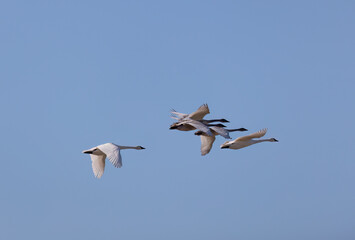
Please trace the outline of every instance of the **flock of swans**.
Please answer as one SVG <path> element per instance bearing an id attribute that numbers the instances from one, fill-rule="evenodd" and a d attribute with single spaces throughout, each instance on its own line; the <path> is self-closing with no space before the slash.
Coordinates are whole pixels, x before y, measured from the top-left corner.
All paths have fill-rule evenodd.
<path id="1" fill-rule="evenodd" d="M 229 121 L 225 119 L 213 119 L 207 120 L 203 118 L 210 113 L 209 108 L 207 104 L 202 104 L 195 112 L 188 114 L 180 113 L 174 110 L 171 111 L 171 117 L 177 121 L 170 125 L 170 130 L 177 129 L 175 130 L 186 131 L 198 130 L 193 134 L 200 136 L 201 140 L 201 156 L 208 154 L 211 150 L 217 134 L 227 139 L 232 139 L 228 133 L 238 131 L 249 131 L 245 128 L 231 129 L 226 129 L 222 123 L 228 123 Z M 119 150 L 130 149 L 142 150 L 146 148 L 139 146 L 122 146 L 111 143 L 106 143 L 87 150 L 84 150 L 83 153 L 90 154 L 94 174 L 96 178 L 101 178 L 104 172 L 105 166 L 105 159 L 108 158 L 111 163 L 117 168 L 122 168 L 122 158 Z M 261 139 L 254 139 L 263 137 L 266 133 L 268 129 L 261 129 L 263 130 L 244 136 L 240 137 L 234 140 L 227 141 L 221 145 L 221 149 L 240 149 L 261 142 L 279 142 L 275 138 Z M 219 122 L 221 123 L 214 123 Z"/>

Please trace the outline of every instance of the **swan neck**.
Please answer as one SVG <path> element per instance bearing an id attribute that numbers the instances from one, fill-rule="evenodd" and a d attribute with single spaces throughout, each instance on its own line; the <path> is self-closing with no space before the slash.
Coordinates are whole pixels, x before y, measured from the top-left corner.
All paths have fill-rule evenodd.
<path id="1" fill-rule="evenodd" d="M 120 149 L 138 149 L 138 147 L 128 146 L 119 146 Z"/>
<path id="2" fill-rule="evenodd" d="M 220 122 L 224 121 L 222 120 L 224 119 L 212 119 L 210 120 L 203 120 L 207 123 Z"/>
<path id="3" fill-rule="evenodd" d="M 243 128 L 240 128 L 236 129 L 225 129 L 229 132 L 241 131 L 245 130 Z"/>
<path id="4" fill-rule="evenodd" d="M 270 138 L 271 139 L 267 139 L 253 140 L 257 143 L 264 142 L 268 142 L 266 141 L 270 142 L 274 141 Z"/>

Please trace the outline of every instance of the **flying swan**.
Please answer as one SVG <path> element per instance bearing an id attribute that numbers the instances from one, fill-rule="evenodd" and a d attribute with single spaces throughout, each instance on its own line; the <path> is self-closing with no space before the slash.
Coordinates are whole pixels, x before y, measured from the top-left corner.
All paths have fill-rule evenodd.
<path id="1" fill-rule="evenodd" d="M 264 139 L 256 140 L 252 139 L 254 138 L 258 138 L 262 137 L 266 134 L 267 130 L 268 129 L 263 129 L 259 131 L 246 136 L 243 136 L 231 141 L 228 141 L 222 144 L 221 147 L 223 149 L 227 148 L 232 149 L 240 149 L 257 143 L 269 141 L 267 142 L 277 142 L 279 141 L 274 138 Z"/>
<path id="2" fill-rule="evenodd" d="M 213 135 L 210 128 L 208 128 L 213 126 L 218 127 L 225 127 L 225 125 L 221 124 L 205 124 L 199 121 L 190 119 L 189 119 L 174 123 L 170 126 L 170 130 L 176 129 L 182 131 L 189 131 L 193 130 L 198 129 L 209 136 L 211 136 Z"/>
<path id="3" fill-rule="evenodd" d="M 181 113 L 178 112 L 173 109 L 171 111 L 171 117 L 174 119 L 178 120 L 180 122 L 189 119 L 196 120 L 201 122 L 204 124 L 206 124 L 214 122 L 225 122 L 225 123 L 229 122 L 228 120 L 224 119 L 216 119 L 206 120 L 202 118 L 206 117 L 204 116 L 210 113 L 209 108 L 207 104 L 203 104 L 194 112 L 189 114 Z"/>
<path id="4" fill-rule="evenodd" d="M 240 131 L 246 131 L 248 130 L 244 128 L 232 129 L 225 129 L 221 127 L 212 126 L 210 129 L 213 135 L 214 136 L 210 136 L 206 134 L 206 133 L 202 131 L 198 131 L 193 134 L 200 136 L 201 140 L 201 155 L 203 156 L 209 153 L 212 147 L 215 140 L 215 136 L 220 135 L 224 137 L 225 138 L 230 139 L 229 132 Z"/>
<path id="5" fill-rule="evenodd" d="M 141 150 L 146 148 L 139 146 L 134 147 L 130 146 L 121 146 L 111 143 L 106 143 L 101 145 L 100 145 L 87 150 L 85 150 L 82 152 L 86 154 L 90 154 L 90 155 L 92 162 L 92 166 L 94 174 L 96 178 L 101 178 L 104 172 L 105 164 L 105 162 L 106 156 L 112 164 L 117 168 L 121 168 L 122 166 L 122 158 L 120 152 L 120 150 L 127 149 L 132 149 Z"/>

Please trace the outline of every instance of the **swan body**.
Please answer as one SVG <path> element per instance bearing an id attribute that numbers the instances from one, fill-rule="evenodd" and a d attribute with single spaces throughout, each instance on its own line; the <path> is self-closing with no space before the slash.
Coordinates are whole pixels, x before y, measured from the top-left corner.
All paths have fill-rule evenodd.
<path id="1" fill-rule="evenodd" d="M 92 166 L 94 174 L 96 178 L 101 178 L 104 172 L 105 166 L 105 159 L 108 158 L 111 163 L 117 168 L 121 168 L 122 166 L 122 158 L 120 152 L 120 150 L 127 149 L 133 149 L 140 150 L 145 149 L 144 147 L 140 146 L 134 146 L 136 147 L 128 146 L 123 146 L 117 145 L 113 143 L 107 143 L 100 145 L 87 150 L 85 150 L 82 152 L 86 154 L 90 154 L 90 155 L 92 162 Z"/>
<path id="2" fill-rule="evenodd" d="M 210 113 L 209 108 L 207 104 L 203 104 L 194 112 L 189 114 L 181 113 L 178 112 L 174 110 L 171 110 L 172 118 L 177 120 L 178 121 L 172 124 L 171 123 L 170 129 L 176 129 L 182 131 L 189 131 L 197 129 L 205 133 L 209 136 L 213 135 L 208 127 L 212 126 L 216 126 L 225 127 L 224 125 L 220 124 L 212 124 L 210 123 L 217 122 L 229 122 L 228 120 L 224 119 L 215 119 L 207 120 L 203 119 L 204 116 Z"/>
<path id="3" fill-rule="evenodd" d="M 228 141 L 222 144 L 221 147 L 223 149 L 227 148 L 232 149 L 240 149 L 257 143 L 264 142 L 277 142 L 279 141 L 274 138 L 265 139 L 255 140 L 253 139 L 255 138 L 260 138 L 264 136 L 266 134 L 267 130 L 268 129 L 263 129 L 259 131 L 246 136 L 243 136 L 231 141 Z"/>
<path id="4" fill-rule="evenodd" d="M 209 128 L 214 136 L 219 135 L 227 139 L 231 139 L 230 135 L 229 137 L 229 132 L 240 131 L 248 131 L 248 130 L 244 128 L 232 129 L 225 129 L 221 126 L 217 125 L 219 126 L 213 126 Z M 193 134 L 201 136 L 207 136 L 204 132 L 200 131 L 198 131 Z"/>
<path id="5" fill-rule="evenodd" d="M 210 128 L 209 127 L 213 126 L 226 127 L 222 124 L 205 124 L 199 121 L 189 119 L 179 122 L 173 123 L 170 127 L 169 129 L 171 130 L 176 129 L 182 131 L 189 131 L 193 130 L 198 129 L 204 133 L 209 136 L 211 136 L 213 135 Z"/>
<path id="6" fill-rule="evenodd" d="M 213 126 L 209 128 L 214 136 L 210 136 L 205 133 L 201 131 L 199 131 L 195 132 L 195 135 L 199 135 L 201 139 L 201 155 L 203 156 L 209 153 L 210 152 L 212 147 L 215 140 L 215 136 L 220 135 L 224 137 L 225 138 L 230 139 L 229 132 L 240 131 L 246 131 L 248 130 L 244 128 L 234 129 L 225 129 L 221 127 Z"/>

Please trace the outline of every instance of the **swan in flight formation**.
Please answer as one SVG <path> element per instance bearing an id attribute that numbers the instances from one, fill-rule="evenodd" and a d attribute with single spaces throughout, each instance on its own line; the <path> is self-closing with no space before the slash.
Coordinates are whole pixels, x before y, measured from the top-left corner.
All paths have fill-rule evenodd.
<path id="1" fill-rule="evenodd" d="M 171 110 L 171 117 L 178 121 L 170 125 L 170 129 L 176 129 L 182 131 L 189 131 L 197 129 L 198 131 L 194 134 L 200 136 L 201 140 L 201 155 L 203 156 L 209 153 L 215 140 L 215 136 L 220 135 L 225 138 L 230 139 L 229 132 L 240 131 L 248 131 L 244 128 L 234 129 L 224 129 L 226 126 L 220 123 L 218 124 L 210 124 L 216 122 L 222 122 L 224 123 L 229 121 L 225 119 L 213 119 L 209 120 L 203 119 L 206 115 L 210 113 L 209 108 L 207 104 L 202 104 L 195 112 L 188 114 L 178 112 L 174 110 Z"/>
<path id="2" fill-rule="evenodd" d="M 178 121 L 182 121 L 186 119 L 198 120 L 202 120 L 204 117 L 206 115 L 210 113 L 209 108 L 207 104 L 203 104 L 194 112 L 190 114 L 186 114 L 177 112 L 174 110 L 171 111 L 172 115 L 176 115 L 178 117 L 172 117 L 174 118 L 178 120 Z"/>
<path id="3" fill-rule="evenodd" d="M 92 162 L 92 166 L 94 174 L 96 178 L 101 178 L 104 172 L 105 164 L 105 162 L 106 156 L 112 164 L 117 168 L 121 168 L 122 166 L 122 158 L 120 152 L 120 150 L 127 149 L 133 149 L 140 150 L 145 149 L 144 147 L 140 146 L 134 146 L 136 147 L 128 146 L 121 146 L 111 143 L 107 143 L 100 145 L 87 150 L 85 150 L 82 152 L 86 154 L 90 154 L 90 155 Z"/>
<path id="4" fill-rule="evenodd" d="M 209 108 L 207 104 L 203 104 L 194 112 L 190 114 L 186 114 L 177 112 L 175 110 L 171 110 L 171 117 L 174 119 L 178 120 L 178 122 L 182 122 L 185 120 L 196 120 L 204 124 L 208 124 L 214 122 L 222 122 L 226 123 L 229 122 L 228 120 L 224 119 L 215 119 L 207 120 L 202 118 L 206 117 L 204 116 L 210 113 Z"/>
<path id="5" fill-rule="evenodd" d="M 231 141 L 228 141 L 222 144 L 221 147 L 222 149 L 226 148 L 233 149 L 240 149 L 257 143 L 269 141 L 267 142 L 278 142 L 278 140 L 274 138 L 255 140 L 253 139 L 256 138 L 260 138 L 264 136 L 266 134 L 267 130 L 268 129 L 263 129 L 259 131 L 246 136 L 243 136 Z"/>
<path id="6" fill-rule="evenodd" d="M 169 129 L 171 130 L 176 129 L 182 131 L 189 131 L 197 129 L 202 132 L 208 135 L 208 136 L 212 136 L 213 135 L 212 131 L 210 127 L 219 127 L 221 128 L 226 127 L 225 125 L 221 124 L 205 124 L 199 121 L 193 120 L 189 119 L 191 120 L 185 120 L 181 122 L 177 122 L 172 124 Z"/>
<path id="7" fill-rule="evenodd" d="M 215 136 L 219 135 L 227 139 L 232 139 L 229 135 L 230 132 L 239 131 L 248 131 L 244 128 L 232 129 L 225 129 L 226 126 L 220 123 L 218 124 L 210 124 L 214 122 L 230 122 L 225 119 L 213 119 L 209 120 L 203 119 L 210 112 L 207 104 L 202 104 L 195 112 L 188 114 L 181 113 L 171 110 L 172 118 L 178 120 L 170 126 L 170 129 L 176 129 L 182 131 L 189 131 L 197 129 L 196 135 L 200 136 L 201 140 L 201 155 L 204 156 L 210 152 L 215 140 Z M 94 174 L 96 178 L 101 178 L 104 172 L 105 166 L 105 159 L 108 158 L 111 163 L 117 168 L 122 168 L 122 158 L 119 150 L 128 149 L 132 149 L 141 150 L 146 148 L 139 146 L 122 146 L 111 143 L 106 143 L 87 150 L 84 150 L 83 153 L 90 154 Z M 227 148 L 234 149 L 238 149 L 246 147 L 256 143 L 268 141 L 271 142 L 279 142 L 274 138 L 255 140 L 253 139 L 263 137 L 266 133 L 268 129 L 263 129 L 255 133 L 245 136 L 240 137 L 232 141 L 228 141 L 221 145 L 222 149 Z"/>
<path id="8" fill-rule="evenodd" d="M 211 126 L 210 129 L 213 135 L 214 136 L 210 136 L 205 133 L 202 131 L 198 131 L 193 134 L 200 136 L 201 140 L 201 155 L 203 156 L 209 153 L 212 147 L 215 140 L 215 136 L 220 135 L 227 139 L 230 139 L 229 132 L 240 131 L 246 131 L 248 130 L 244 128 L 232 129 L 225 129 L 222 127 Z"/>
<path id="9" fill-rule="evenodd" d="M 182 131 L 189 131 L 197 129 L 203 132 L 209 136 L 213 135 L 210 129 L 209 128 L 210 126 L 225 127 L 223 124 L 210 124 L 213 122 L 229 122 L 228 120 L 224 119 L 215 119 L 207 120 L 203 119 L 204 116 L 210 113 L 209 108 L 207 104 L 203 104 L 194 112 L 189 114 L 181 113 L 174 111 L 176 110 L 171 110 L 172 118 L 178 120 L 178 121 L 170 125 L 170 130 L 175 129 Z"/>

